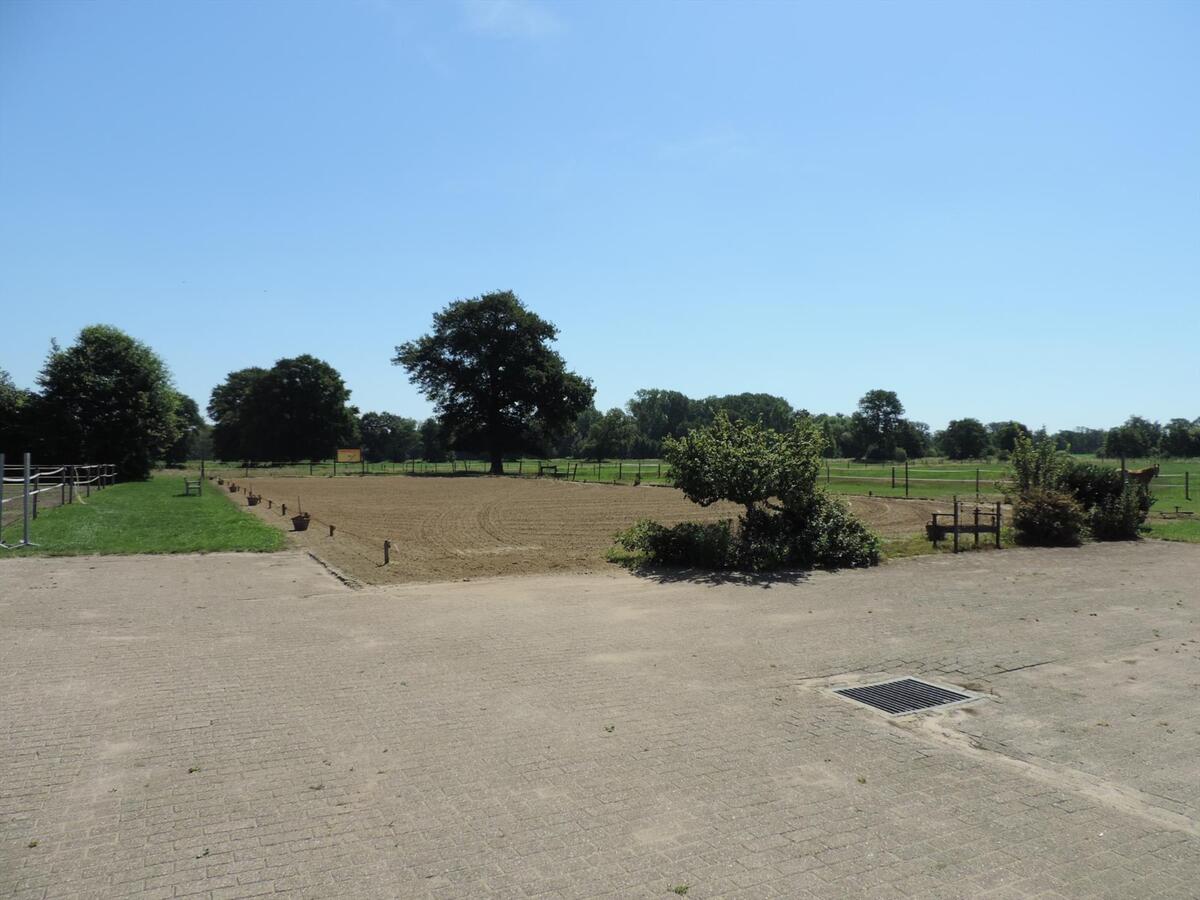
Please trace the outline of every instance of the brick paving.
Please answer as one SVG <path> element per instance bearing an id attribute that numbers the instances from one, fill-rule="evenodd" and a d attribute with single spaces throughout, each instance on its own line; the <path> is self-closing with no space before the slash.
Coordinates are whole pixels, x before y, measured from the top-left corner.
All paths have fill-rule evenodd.
<path id="1" fill-rule="evenodd" d="M 0 897 L 669 897 L 686 885 L 688 897 L 1200 897 L 1200 795 L 1193 762 L 1200 757 L 1200 547 L 1147 543 L 1060 551 L 1010 551 L 917 559 L 879 569 L 776 581 L 648 579 L 621 572 L 350 590 L 302 555 L 6 560 L 0 564 Z M 986 699 L 952 711 L 891 719 L 832 695 L 829 686 L 906 673 L 987 694 Z"/>

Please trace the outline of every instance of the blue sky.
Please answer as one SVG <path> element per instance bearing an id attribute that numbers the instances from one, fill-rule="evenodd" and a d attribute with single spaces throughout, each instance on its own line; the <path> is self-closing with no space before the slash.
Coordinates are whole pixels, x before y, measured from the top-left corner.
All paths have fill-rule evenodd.
<path id="1" fill-rule="evenodd" d="M 427 330 L 433 311 L 452 299 L 508 287 L 562 329 L 559 348 L 574 369 L 594 379 L 600 408 L 623 404 L 639 387 L 672 387 L 693 395 L 767 390 L 813 411 L 851 411 L 866 389 L 896 389 L 913 417 L 937 426 L 963 415 L 1059 427 L 1114 424 L 1132 412 L 1159 419 L 1200 413 L 1200 3 L 408 3 L 345 1 L 324 3 L 0 2 L 0 366 L 30 386 L 53 336 L 65 344 L 87 323 L 111 322 L 149 343 L 168 361 L 179 387 L 202 404 L 227 371 L 309 351 L 341 370 L 359 407 L 422 417 L 430 408 L 390 360 L 394 346 Z"/>

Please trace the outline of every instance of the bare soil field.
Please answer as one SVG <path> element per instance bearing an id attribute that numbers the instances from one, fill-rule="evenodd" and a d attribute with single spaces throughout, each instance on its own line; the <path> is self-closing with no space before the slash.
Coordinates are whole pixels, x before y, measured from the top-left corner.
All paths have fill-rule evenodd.
<path id="1" fill-rule="evenodd" d="M 270 500 L 254 508 L 265 520 L 291 532 L 290 518 L 282 517 L 279 505 L 287 503 L 289 516 L 299 505 L 315 518 L 307 532 L 294 534 L 295 542 L 338 569 L 366 583 L 431 581 L 599 569 L 616 533 L 645 517 L 667 524 L 688 521 L 706 522 L 738 516 L 741 507 L 725 503 L 701 508 L 670 487 L 639 487 L 482 477 L 443 478 L 254 478 L 237 483 Z M 853 510 L 885 537 L 919 532 L 931 509 L 946 507 L 933 502 L 846 497 Z M 383 567 L 383 540 L 392 541 L 391 563 Z M 238 493 L 234 502 L 243 503 L 244 494 Z M 328 525 L 336 526 L 331 539 Z"/>

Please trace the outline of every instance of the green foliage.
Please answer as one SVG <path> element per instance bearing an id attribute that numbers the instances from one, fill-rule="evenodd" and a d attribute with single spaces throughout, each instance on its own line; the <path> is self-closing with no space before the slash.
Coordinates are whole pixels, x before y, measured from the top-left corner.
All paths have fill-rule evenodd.
<path id="1" fill-rule="evenodd" d="M 1011 453 L 1015 446 L 1018 438 L 1023 435 L 1027 436 L 1031 434 L 1030 430 L 1023 424 L 1015 421 L 989 423 L 987 427 L 992 446 L 999 452 Z"/>
<path id="2" fill-rule="evenodd" d="M 196 401 L 185 395 L 176 392 L 173 413 L 175 423 L 176 439 L 164 454 L 164 460 L 169 465 L 179 465 L 197 455 L 193 453 L 197 439 L 205 428 L 206 424 L 201 416 Z"/>
<path id="3" fill-rule="evenodd" d="M 448 439 L 441 423 L 435 418 L 430 418 L 423 421 L 419 427 L 422 459 L 428 462 L 436 463 L 445 461 L 448 457 Z"/>
<path id="4" fill-rule="evenodd" d="M 747 511 L 735 530 L 728 519 L 713 523 L 682 523 L 669 528 L 646 520 L 617 535 L 617 542 L 625 550 L 636 554 L 646 563 L 720 570 L 765 571 L 788 569 L 863 567 L 878 564 L 881 545 L 879 539 L 854 518 L 840 501 L 819 491 L 797 506 L 783 512 L 757 507 Z"/>
<path id="5" fill-rule="evenodd" d="M 1127 486 L 1120 469 L 1091 463 L 1072 462 L 1065 466 L 1059 482 L 1065 490 L 1072 494 L 1085 510 L 1092 510 L 1121 496 Z"/>
<path id="6" fill-rule="evenodd" d="M 280 359 L 268 370 L 255 367 L 231 373 L 223 384 L 214 389 L 208 410 L 215 423 L 213 431 L 214 452 L 222 459 L 289 461 L 326 458 L 339 446 L 350 446 L 357 442 L 357 411 L 347 405 L 350 393 L 337 370 L 323 361 L 305 353 L 299 357 Z"/>
<path id="7" fill-rule="evenodd" d="M 1187 457 L 1200 456 L 1200 418 L 1193 422 L 1183 418 L 1175 418 L 1170 420 L 1163 433 L 1160 445 L 1161 452 L 1166 456 L 1177 457 Z"/>
<path id="8" fill-rule="evenodd" d="M 590 406 L 595 391 L 590 381 L 568 371 L 561 356 L 549 347 L 559 334 L 556 327 L 527 309 L 511 290 L 453 302 L 434 316 L 433 332 L 397 347 L 393 363 L 402 366 L 434 406 L 456 447 L 468 449 L 481 446 L 489 452 L 493 473 L 502 474 L 504 454 L 538 442 L 549 441 L 570 427 L 578 413 Z"/>
<path id="9" fill-rule="evenodd" d="M 592 422 L 586 437 L 579 448 L 583 457 L 592 459 L 621 458 L 627 456 L 637 436 L 636 426 L 632 417 L 619 408 L 613 408 Z"/>
<path id="10" fill-rule="evenodd" d="M 19 454 L 31 448 L 29 436 L 27 432 L 27 420 L 32 398 L 30 393 L 16 387 L 8 373 L 0 368 L 0 452 L 9 454 L 9 459 L 20 459 Z"/>
<path id="11" fill-rule="evenodd" d="M 676 485 L 694 502 L 707 506 L 719 500 L 729 500 L 749 508 L 776 498 L 785 502 L 789 497 L 813 493 L 820 468 L 821 434 L 810 422 L 798 423 L 784 434 L 750 423 L 732 423 L 723 411 L 718 413 L 712 425 L 692 430 L 681 438 L 664 440 L 664 458 L 669 462 Z"/>
<path id="12" fill-rule="evenodd" d="M 1092 536 L 1099 541 L 1138 540 L 1152 500 L 1146 486 L 1128 483 L 1115 495 L 1104 498 L 1090 511 L 1089 523 Z"/>
<path id="13" fill-rule="evenodd" d="M 640 555 L 643 561 L 648 563 L 691 567 L 716 570 L 724 570 L 734 566 L 737 555 L 734 551 L 733 531 L 730 520 L 723 520 L 713 523 L 682 523 L 668 527 L 649 520 L 642 520 L 616 536 L 617 543 L 625 550 Z"/>
<path id="14" fill-rule="evenodd" d="M 44 437 L 43 452 L 59 461 L 114 462 L 121 479 L 142 479 L 148 476 L 152 463 L 161 458 L 177 437 L 177 397 L 165 364 L 148 346 L 112 326 L 96 325 L 83 328 L 74 344 L 64 350 L 54 346 L 37 380 L 43 391 L 37 401 L 37 428 Z"/>
<path id="15" fill-rule="evenodd" d="M 1065 492 L 1043 487 L 1034 487 L 1022 493 L 1014 504 L 1013 521 L 1015 541 L 1022 546 L 1074 547 L 1081 543 L 1087 519 L 1085 512 L 1078 502 Z"/>
<path id="16" fill-rule="evenodd" d="M 1056 441 L 1043 435 L 1035 440 L 1026 433 L 1016 437 L 1010 459 L 1013 475 L 1012 490 L 1020 496 L 1032 490 L 1055 490 L 1059 488 L 1071 463 L 1070 457 L 1057 449 Z"/>
<path id="17" fill-rule="evenodd" d="M 939 433 L 938 442 L 943 453 L 951 459 L 957 460 L 981 458 L 987 454 L 991 446 L 986 428 L 979 420 L 972 418 L 951 421 L 945 430 Z"/>
<path id="18" fill-rule="evenodd" d="M 726 521 L 717 526 L 684 524 L 669 528 L 644 522 L 617 538 L 626 550 L 641 552 L 646 562 L 754 571 L 793 568 L 861 566 L 877 563 L 881 544 L 841 503 L 816 488 L 824 439 L 819 426 L 806 416 L 798 420 L 783 434 L 751 422 L 732 423 L 724 411 L 719 411 L 711 426 L 693 430 L 680 439 L 665 439 L 663 449 L 678 487 L 693 501 L 706 506 L 721 499 L 738 503 L 747 508 L 734 533 Z"/>
<path id="19" fill-rule="evenodd" d="M 1157 452 L 1162 433 L 1162 427 L 1139 416 L 1131 416 L 1122 425 L 1109 430 L 1105 438 L 1103 452 L 1108 456 L 1122 459 L 1148 456 Z"/>
<path id="20" fill-rule="evenodd" d="M 416 420 L 385 412 L 368 412 L 359 417 L 358 428 L 365 459 L 370 462 L 399 461 L 419 455 L 422 441 Z"/>

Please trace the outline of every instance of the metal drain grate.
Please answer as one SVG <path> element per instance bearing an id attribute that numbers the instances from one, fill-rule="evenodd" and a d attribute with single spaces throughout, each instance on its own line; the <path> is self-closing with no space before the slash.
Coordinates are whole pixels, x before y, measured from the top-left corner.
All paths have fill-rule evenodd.
<path id="1" fill-rule="evenodd" d="M 947 689 L 912 678 L 903 679 L 858 687 L 835 689 L 835 693 L 893 715 L 908 713 L 947 705 L 973 699 L 970 695 Z"/>

